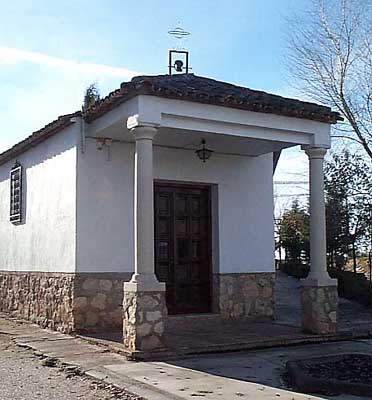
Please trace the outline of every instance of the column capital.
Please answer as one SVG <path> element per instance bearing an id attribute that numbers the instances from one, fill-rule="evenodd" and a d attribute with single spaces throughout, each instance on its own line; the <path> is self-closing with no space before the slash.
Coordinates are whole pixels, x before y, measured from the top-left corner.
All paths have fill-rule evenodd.
<path id="1" fill-rule="evenodd" d="M 317 147 L 307 147 L 309 148 L 305 148 L 305 152 L 309 158 L 310 159 L 324 159 L 328 149 L 327 148 Z"/>
<path id="2" fill-rule="evenodd" d="M 133 134 L 136 141 L 145 139 L 152 140 L 156 134 L 158 130 L 158 127 L 154 126 L 153 126 L 142 125 L 131 128 L 131 133 Z"/>
<path id="3" fill-rule="evenodd" d="M 146 128 L 150 128 L 157 130 L 159 127 L 159 125 L 154 123 L 148 122 L 141 120 L 139 115 L 138 114 L 130 116 L 129 116 L 127 120 L 127 129 L 133 132 L 135 130 L 141 131 L 143 127 L 146 131 Z"/>

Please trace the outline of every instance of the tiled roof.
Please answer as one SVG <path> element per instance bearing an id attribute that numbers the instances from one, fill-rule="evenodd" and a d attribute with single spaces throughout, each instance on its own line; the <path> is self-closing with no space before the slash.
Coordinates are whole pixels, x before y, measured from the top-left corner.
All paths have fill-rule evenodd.
<path id="1" fill-rule="evenodd" d="M 269 113 L 330 123 L 334 123 L 342 119 L 339 113 L 333 112 L 330 108 L 316 104 L 283 97 L 215 80 L 190 74 L 179 74 L 177 75 L 142 76 L 133 78 L 130 82 L 122 83 L 120 88 L 112 92 L 105 98 L 97 102 L 87 110 L 86 118 L 87 122 L 91 122 L 134 96 L 142 94 L 163 97 L 173 99 L 185 100 L 234 108 L 264 113 Z"/>
<path id="2" fill-rule="evenodd" d="M 67 127 L 72 124 L 71 118 L 82 115 L 80 111 L 70 114 L 62 115 L 52 122 L 48 124 L 39 130 L 34 132 L 24 140 L 18 143 L 6 151 L 0 154 L 0 165 L 6 162 L 22 153 L 26 150 L 34 146 Z"/>
<path id="3" fill-rule="evenodd" d="M 328 107 L 279 96 L 211 79 L 190 74 L 180 74 L 178 75 L 140 76 L 134 78 L 129 82 L 122 83 L 119 89 L 112 92 L 106 97 L 92 105 L 85 113 L 85 120 L 89 123 L 118 106 L 129 99 L 138 95 L 150 95 L 173 99 L 193 101 L 199 103 L 216 105 L 264 113 L 269 113 L 329 123 L 335 123 L 342 118 L 339 113 L 333 111 Z M 72 124 L 71 118 L 82 115 L 78 112 L 61 116 L 56 120 L 35 132 L 25 139 L 0 155 L 0 165 L 15 157 L 19 154 Z"/>

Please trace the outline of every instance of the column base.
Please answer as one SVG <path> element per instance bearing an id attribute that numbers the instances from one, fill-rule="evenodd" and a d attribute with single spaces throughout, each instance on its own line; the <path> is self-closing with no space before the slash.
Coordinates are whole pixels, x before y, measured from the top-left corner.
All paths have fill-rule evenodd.
<path id="1" fill-rule="evenodd" d="M 123 339 L 125 348 L 130 352 L 164 350 L 166 347 L 164 335 L 167 313 L 165 294 L 165 285 L 160 283 L 154 287 L 146 287 L 132 283 L 124 283 L 123 318 Z"/>
<path id="2" fill-rule="evenodd" d="M 301 312 L 302 326 L 304 332 L 319 334 L 333 334 L 337 333 L 338 298 L 337 285 L 320 285 L 315 279 L 307 280 L 306 279 L 301 282 L 301 304 L 302 308 Z"/>

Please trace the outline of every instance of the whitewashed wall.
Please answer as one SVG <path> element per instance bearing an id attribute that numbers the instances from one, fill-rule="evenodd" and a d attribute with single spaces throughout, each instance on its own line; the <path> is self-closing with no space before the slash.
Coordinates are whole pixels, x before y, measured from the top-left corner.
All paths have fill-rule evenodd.
<path id="1" fill-rule="evenodd" d="M 272 185 L 272 154 L 254 158 L 246 157 L 214 155 L 206 164 L 196 158 L 193 151 L 154 147 L 154 179 L 165 179 L 174 181 L 203 182 L 217 185 L 218 199 L 219 244 L 214 250 L 219 252 L 219 272 L 265 272 L 274 270 L 273 198 Z M 129 272 L 133 270 L 134 261 L 133 222 L 133 186 L 134 144 L 114 142 L 111 151 L 111 161 L 107 161 L 107 153 L 104 149 L 100 151 L 96 149 L 95 141 L 87 139 L 87 153 L 78 155 L 77 214 L 77 272 Z"/>
<path id="2" fill-rule="evenodd" d="M 78 128 L 73 125 L 25 152 L 17 158 L 24 167 L 25 185 L 24 209 L 25 213 L 22 225 L 14 225 L 9 222 L 10 192 L 9 173 L 15 159 L 0 166 L 0 270 L 21 271 L 73 272 L 75 268 L 75 258 L 76 248 L 75 244 L 76 198 L 76 141 Z"/>
<path id="3" fill-rule="evenodd" d="M 107 160 L 107 149 L 97 150 L 95 140 L 87 139 L 85 153 L 78 152 L 77 197 L 77 272 L 129 272 L 133 270 L 134 265 L 133 210 L 133 158 L 134 146 L 130 144 L 114 142 L 111 151 L 111 161 Z"/>

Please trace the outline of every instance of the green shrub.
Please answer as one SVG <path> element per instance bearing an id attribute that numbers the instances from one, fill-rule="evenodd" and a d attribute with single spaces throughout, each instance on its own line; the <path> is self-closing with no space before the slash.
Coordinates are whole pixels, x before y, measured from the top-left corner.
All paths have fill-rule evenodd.
<path id="1" fill-rule="evenodd" d="M 306 278 L 309 272 L 309 266 L 308 264 L 304 264 L 294 263 L 286 262 L 288 263 L 282 263 L 281 267 L 280 265 L 280 270 L 291 276 L 295 277 L 299 279 L 303 279 Z"/>
<path id="2" fill-rule="evenodd" d="M 361 304 L 368 306 L 372 306 L 372 283 L 368 280 L 364 274 L 360 273 L 356 273 L 348 271 L 330 271 L 331 277 L 338 279 L 338 290 L 339 296 L 345 298 L 356 301 Z"/>

